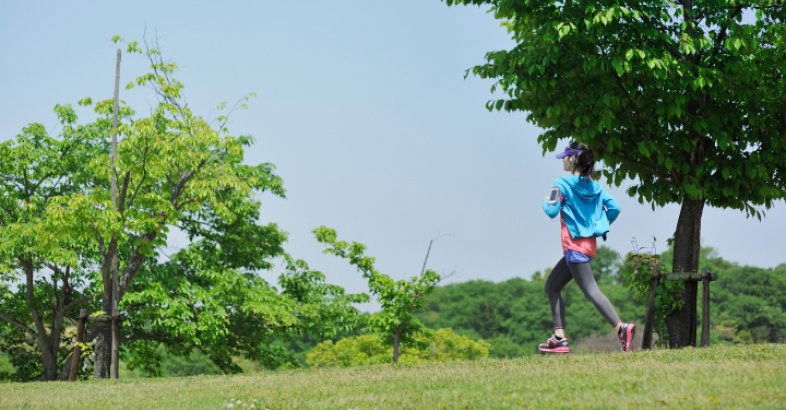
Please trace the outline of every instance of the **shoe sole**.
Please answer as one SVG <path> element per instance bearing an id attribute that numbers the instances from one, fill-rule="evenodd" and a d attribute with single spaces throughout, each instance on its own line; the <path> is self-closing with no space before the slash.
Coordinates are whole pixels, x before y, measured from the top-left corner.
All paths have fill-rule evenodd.
<path id="1" fill-rule="evenodd" d="M 539 351 L 543 353 L 570 353 L 570 351 L 568 347 L 560 347 L 558 348 L 550 349 L 546 349 L 538 348 Z"/>

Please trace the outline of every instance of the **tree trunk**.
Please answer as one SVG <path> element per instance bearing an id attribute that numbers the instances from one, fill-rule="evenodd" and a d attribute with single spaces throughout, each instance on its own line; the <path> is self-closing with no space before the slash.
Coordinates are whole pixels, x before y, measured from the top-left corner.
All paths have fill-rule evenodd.
<path id="1" fill-rule="evenodd" d="M 393 334 L 393 359 L 392 359 L 394 364 L 397 364 L 399 357 L 400 334 L 400 333 L 401 332 L 397 331 Z"/>
<path id="2" fill-rule="evenodd" d="M 107 378 L 110 376 L 111 364 L 111 354 L 112 332 L 111 321 L 107 320 L 95 321 L 95 336 L 94 359 L 94 378 Z M 107 316 L 111 314 L 112 302 L 112 297 L 111 282 L 107 279 L 109 275 L 105 275 L 104 291 L 102 303 L 102 309 Z M 109 272 L 108 263 L 106 272 Z"/>
<path id="3" fill-rule="evenodd" d="M 700 240 L 701 220 L 704 204 L 704 200 L 692 200 L 684 197 L 674 237 L 673 272 L 697 272 L 701 247 Z M 684 282 L 682 294 L 684 303 L 683 307 L 671 313 L 666 319 L 669 336 L 669 347 L 677 348 L 695 345 L 696 330 L 691 318 L 691 314 L 695 309 L 697 298 L 697 282 Z"/>
<path id="4" fill-rule="evenodd" d="M 56 356 L 52 354 L 51 350 L 49 350 L 48 346 L 43 348 L 46 349 L 42 354 L 42 361 L 44 369 L 43 380 L 50 381 L 57 380 L 58 376 Z"/>
<path id="5" fill-rule="evenodd" d="M 115 248 L 111 253 L 112 258 L 110 263 L 112 287 L 112 298 L 111 315 L 112 319 L 111 334 L 111 377 L 115 379 L 119 379 L 119 351 L 120 339 L 118 318 L 119 314 L 118 306 L 119 302 L 118 275 L 117 240 L 114 233 L 111 240 Z M 117 172 L 116 168 L 117 144 L 119 109 L 119 89 L 121 57 L 122 53 L 120 48 L 117 48 L 115 81 L 113 105 L 113 126 L 110 162 L 110 194 L 113 210 L 118 211 L 117 192 Z"/>
<path id="6" fill-rule="evenodd" d="M 96 335 L 94 351 L 94 378 L 108 378 L 110 374 L 111 354 L 111 327 L 109 323 L 105 322 L 96 322 Z"/>
<path id="7" fill-rule="evenodd" d="M 49 336 L 49 343 L 44 347 L 45 352 L 42 356 L 44 368 L 44 379 L 48 381 L 54 381 L 59 379 L 58 364 L 57 366 L 60 343 L 62 318 L 63 314 L 62 307 L 59 307 L 59 311 L 52 313 L 57 317 L 61 319 L 53 321 L 55 322 Z"/>
<path id="8" fill-rule="evenodd" d="M 61 375 L 61 380 L 75 381 L 79 370 L 81 355 L 81 343 L 83 343 L 86 324 L 88 313 L 87 309 L 82 308 L 80 311 L 78 319 L 77 330 L 74 346 L 72 353 L 67 363 L 64 367 L 63 372 Z"/>
<path id="9" fill-rule="evenodd" d="M 50 342 L 49 335 L 44 325 L 42 317 L 38 310 L 34 296 L 34 288 L 35 284 L 34 277 L 34 268 L 31 257 L 20 259 L 25 275 L 26 284 L 25 293 L 26 302 L 31 313 L 35 328 L 36 343 L 40 353 L 43 367 L 42 380 L 56 380 L 57 374 L 57 360 L 56 351 L 53 353 Z"/>
<path id="10" fill-rule="evenodd" d="M 58 380 L 61 381 L 69 381 L 72 366 L 74 363 L 75 351 L 74 349 L 67 357 L 59 373 Z"/>

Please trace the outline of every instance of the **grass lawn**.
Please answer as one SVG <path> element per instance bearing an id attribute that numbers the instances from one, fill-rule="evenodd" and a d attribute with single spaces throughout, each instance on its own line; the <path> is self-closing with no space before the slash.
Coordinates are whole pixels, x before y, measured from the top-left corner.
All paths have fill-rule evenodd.
<path id="1" fill-rule="evenodd" d="M 537 356 L 518 359 L 444 363 L 394 367 L 389 365 L 357 368 L 309 369 L 230 376 L 213 376 L 105 381 L 0 384 L 0 407 L 47 408 L 225 408 L 231 403 L 233 408 L 374 408 L 517 408 L 591 407 L 750 408 L 786 408 L 786 345 L 750 345 L 744 346 L 606 354 L 577 354 L 554 357 Z"/>

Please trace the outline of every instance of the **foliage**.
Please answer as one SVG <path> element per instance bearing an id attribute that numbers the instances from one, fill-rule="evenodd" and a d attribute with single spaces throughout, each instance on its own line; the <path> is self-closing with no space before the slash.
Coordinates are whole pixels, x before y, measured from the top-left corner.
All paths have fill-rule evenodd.
<path id="1" fill-rule="evenodd" d="M 707 201 L 708 205 L 746 210 L 750 215 L 760 215 L 754 206 L 772 207 L 773 201 L 786 197 L 786 145 L 780 136 L 786 124 L 786 110 L 784 66 L 786 62 L 784 3 L 772 0 L 667 2 L 658 0 L 601 4 L 591 0 L 565 2 L 554 0 L 445 0 L 448 5 L 463 4 L 486 5 L 511 35 L 516 44 L 512 49 L 486 53 L 486 64 L 471 68 L 474 75 L 497 80 L 493 88 L 502 90 L 507 98 L 489 102 L 489 110 L 526 111 L 528 120 L 545 130 L 538 138 L 544 150 L 553 150 L 560 139 L 574 138 L 589 144 L 607 167 L 603 174 L 618 186 L 627 176 L 637 183 L 627 191 L 654 205 L 682 202 L 684 198 Z M 743 13 L 750 13 L 750 19 L 742 19 Z"/>
<path id="2" fill-rule="evenodd" d="M 258 215 L 258 202 L 254 196 L 265 191 L 277 196 L 284 196 L 281 178 L 275 175 L 273 165 L 268 163 L 249 165 L 244 162 L 244 150 L 253 142 L 250 136 L 229 134 L 225 118 L 216 124 L 192 112 L 183 96 L 184 85 L 174 77 L 178 65 L 162 58 L 160 50 L 145 45 L 144 50 L 130 42 L 126 51 L 141 54 L 149 61 L 151 71 L 136 78 L 133 84 L 149 87 L 159 101 L 148 117 L 134 118 L 132 111 L 118 128 L 122 138 L 118 145 L 118 159 L 114 169 L 107 169 L 107 154 L 96 157 L 91 163 L 96 184 L 80 195 L 61 198 L 69 210 L 60 215 L 66 223 L 52 227 L 62 229 L 64 234 L 76 231 L 92 241 L 101 258 L 102 308 L 107 312 L 111 307 L 112 296 L 107 285 L 113 258 L 118 257 L 120 261 L 119 293 L 121 309 L 125 307 L 122 300 L 148 259 L 158 254 L 167 241 L 169 232 L 177 227 L 187 232 L 191 240 L 202 239 L 216 244 L 217 256 L 231 260 L 229 267 L 241 266 L 251 271 L 267 267 L 264 257 L 251 260 L 241 260 L 239 255 L 252 255 L 251 248 L 260 245 L 263 256 L 275 256 L 280 239 L 274 226 L 258 227 L 251 223 Z M 98 338 L 96 375 L 105 376 L 108 338 L 105 329 Z M 108 207 L 109 191 L 107 187 L 110 174 L 116 174 L 119 183 L 117 208 Z M 111 110 L 99 103 L 95 110 L 100 114 L 111 115 Z M 107 221 L 99 226 L 95 221 Z"/>
<path id="3" fill-rule="evenodd" d="M 414 336 L 422 330 L 422 324 L 414 315 L 414 311 L 422 305 L 423 297 L 430 293 L 441 278 L 435 271 L 425 270 L 419 275 L 407 280 L 394 280 L 390 277 L 374 269 L 374 258 L 364 255 L 365 245 L 355 242 L 349 243 L 338 240 L 336 232 L 328 227 L 318 227 L 314 232 L 318 241 L 328 246 L 325 252 L 345 259 L 359 270 L 367 281 L 370 292 L 376 296 L 381 306 L 382 310 L 370 317 L 369 322 L 370 326 L 387 340 L 393 344 L 393 362 L 397 362 L 399 344 L 418 343 Z"/>
<path id="4" fill-rule="evenodd" d="M 9 358 L 6 354 L 0 352 L 0 382 L 10 380 L 12 376 L 15 373 L 15 369 L 11 362 Z"/>
<path id="5" fill-rule="evenodd" d="M 597 248 L 596 255 L 590 263 L 591 268 L 597 282 L 602 284 L 609 283 L 617 283 L 619 280 L 617 273 L 622 262 L 620 255 L 614 250 L 606 246 L 601 246 Z"/>
<path id="6" fill-rule="evenodd" d="M 335 343 L 329 340 L 316 345 L 307 355 L 307 364 L 311 367 L 330 367 L 337 366 L 346 367 L 388 363 L 392 352 L 390 347 L 379 335 L 361 335 L 340 340 Z M 473 360 L 487 357 L 489 353 L 489 344 L 483 340 L 476 341 L 456 333 L 451 329 L 440 329 L 418 334 L 414 336 L 419 341 L 411 347 L 406 347 L 401 351 L 400 363 L 418 363 L 430 361 Z"/>
<path id="7" fill-rule="evenodd" d="M 543 341 L 551 327 L 551 319 L 547 301 L 543 293 L 544 273 L 538 273 L 532 280 L 512 279 L 503 282 L 473 281 L 438 287 L 427 297 L 417 315 L 430 328 L 452 327 L 460 334 L 489 341 L 491 345 L 491 355 L 497 357 L 511 357 L 534 354 L 536 345 Z M 717 273 L 719 279 L 711 284 L 711 343 L 748 343 L 759 342 L 780 343 L 786 341 L 786 264 L 770 269 L 739 265 L 720 258 L 712 248 L 703 248 L 699 267 Z M 658 256 L 640 252 L 628 254 L 624 263 L 611 276 L 614 280 L 599 285 L 624 320 L 643 324 L 650 281 L 650 270 L 655 266 L 670 272 L 669 260 L 673 250 L 669 249 Z M 605 335 L 609 326 L 572 282 L 562 291 L 567 313 L 566 333 L 577 343 L 593 335 Z M 661 281 L 656 300 L 655 332 L 660 336 L 657 342 L 663 342 L 667 334 L 662 321 L 669 311 L 681 303 L 678 286 L 672 281 Z"/>
<path id="8" fill-rule="evenodd" d="M 282 278 L 283 293 L 261 278 L 260 273 L 273 267 L 272 259 L 285 256 L 282 245 L 287 236 L 274 224 L 260 224 L 261 194 L 284 197 L 283 183 L 271 163 L 248 164 L 243 154 L 252 142 L 251 136 L 230 134 L 227 127 L 230 110 L 213 121 L 193 113 L 183 97 L 184 85 L 174 77 L 178 65 L 164 60 L 158 49 L 129 42 L 126 52 L 145 56 L 151 71 L 136 78 L 127 88 L 144 85 L 158 100 L 145 116 L 121 104 L 117 161 L 112 169 L 108 165 L 113 105 L 111 100 L 93 102 L 91 98 L 80 99 L 79 106 L 92 109 L 98 118 L 83 125 L 71 105 L 55 106 L 61 129 L 52 137 L 41 124 L 30 124 L 14 139 L 0 144 L 0 259 L 0 350 L 9 354 L 19 380 L 63 378 L 67 367 L 78 307 L 87 307 L 92 314 L 111 311 L 110 269 L 115 259 L 119 261 L 119 307 L 127 316 L 121 331 L 128 366 L 159 375 L 162 342 L 167 354 L 187 357 L 195 351 L 203 352 L 226 373 L 240 370 L 233 358 L 263 360 L 271 354 L 269 347 L 307 335 L 319 339 L 343 334 L 361 319 L 352 303 L 368 299 L 361 295 L 345 295 L 341 288 L 324 283 L 324 274 L 308 270 L 304 262 L 288 261 L 289 270 Z M 96 377 L 108 376 L 109 327 L 92 321 L 87 333 L 94 349 L 93 361 Z M 188 238 L 185 247 L 168 256 L 167 242 L 179 233 Z M 117 208 L 110 203 L 110 175 L 118 176 Z"/>
<path id="9" fill-rule="evenodd" d="M 477 280 L 437 287 L 432 294 L 427 297 L 417 315 L 430 328 L 450 327 L 462 335 L 487 340 L 491 345 L 491 355 L 497 357 L 514 357 L 535 354 L 537 345 L 547 337 L 552 327 L 551 314 L 544 291 L 546 273 L 533 276 L 532 281 L 516 278 L 497 283 Z M 566 310 L 566 331 L 569 337 L 575 341 L 597 333 L 609 331 L 609 325 L 597 312 L 596 308 L 587 300 L 579 288 L 572 281 L 563 290 L 562 295 Z M 600 285 L 603 291 L 624 319 L 641 323 L 645 313 L 644 307 L 623 285 L 607 282 Z M 614 250 L 607 250 L 609 255 L 615 254 Z M 615 270 L 609 277 L 617 277 Z M 609 256 L 608 260 L 616 259 Z"/>
<path id="10" fill-rule="evenodd" d="M 629 180 L 628 194 L 654 207 L 672 203 L 682 204 L 674 239 L 674 269 L 683 272 L 696 271 L 700 250 L 701 218 L 704 205 L 736 209 L 759 218 L 780 199 L 786 198 L 786 139 L 781 138 L 786 127 L 786 75 L 786 7 L 782 0 L 651 0 L 614 2 L 545 0 L 444 0 L 449 5 L 485 5 L 509 32 L 515 45 L 508 50 L 487 52 L 485 63 L 470 69 L 478 77 L 496 80 L 491 91 L 502 90 L 502 98 L 487 102 L 487 109 L 527 113 L 527 120 L 544 130 L 537 138 L 544 152 L 555 149 L 561 140 L 570 139 L 587 143 L 606 168 L 601 171 L 607 180 L 618 186 Z M 669 346 L 684 347 L 690 341 L 689 304 L 668 316 Z M 696 286 L 684 284 L 683 298 L 688 302 L 695 301 Z"/>
<path id="11" fill-rule="evenodd" d="M 129 314 L 127 330 L 130 335 L 127 347 L 132 352 L 127 361 L 130 369 L 143 368 L 147 374 L 157 374 L 160 356 L 153 353 L 164 342 L 170 352 L 186 357 L 194 350 L 200 350 L 225 372 L 239 372 L 239 368 L 232 360 L 233 356 L 244 355 L 253 359 L 260 355 L 259 344 L 267 335 L 297 325 L 293 302 L 280 294 L 263 280 L 253 273 L 243 273 L 211 260 L 211 253 L 205 251 L 198 242 L 178 252 L 169 262 L 153 266 L 142 273 L 134 291 L 127 293 L 124 304 Z"/>
<path id="12" fill-rule="evenodd" d="M 320 342 L 326 339 L 334 340 L 358 334 L 367 327 L 368 315 L 359 312 L 353 304 L 369 302 L 368 294 L 346 294 L 344 289 L 338 286 L 325 283 L 324 273 L 310 269 L 305 261 L 292 259 L 286 256 L 287 271 L 279 277 L 278 281 L 282 289 L 282 294 L 296 302 L 299 320 L 299 325 L 260 343 L 260 347 L 263 351 L 259 364 L 268 369 L 306 367 L 306 353 Z"/>
<path id="13" fill-rule="evenodd" d="M 654 272 L 658 271 L 662 273 L 668 272 L 665 268 L 660 255 L 632 252 L 626 255 L 625 261 L 620 270 L 619 275 L 622 282 L 637 296 L 637 300 L 646 305 L 651 289 L 651 284 Z M 656 291 L 654 315 L 654 330 L 658 335 L 657 344 L 663 345 L 668 338 L 668 330 L 666 324 L 666 318 L 673 312 L 682 307 L 684 303 L 682 296 L 682 284 L 677 281 L 664 280 L 659 281 Z"/>
<path id="14" fill-rule="evenodd" d="M 165 375 L 166 364 L 180 357 L 187 358 L 196 354 L 208 358 L 224 372 L 231 373 L 241 371 L 235 359 L 240 356 L 261 363 L 265 368 L 300 367 L 304 359 L 298 354 L 316 343 L 302 345 L 304 341 L 321 340 L 354 331 L 362 322 L 360 314 L 352 304 L 369 300 L 366 294 L 345 294 L 344 289 L 324 282 L 325 278 L 321 272 L 310 270 L 305 262 L 286 256 L 288 270 L 279 277 L 282 290 L 277 290 L 253 273 L 245 273 L 230 267 L 232 259 L 224 259 L 218 251 L 214 252 L 203 240 L 178 252 L 168 262 L 151 267 L 139 276 L 138 292 L 129 292 L 126 301 L 129 311 L 130 332 L 128 368 L 141 370 L 146 375 Z M 257 249 L 257 258 L 266 254 Z M 251 260 L 246 255 L 241 260 Z"/>
<path id="15" fill-rule="evenodd" d="M 329 340 L 320 343 L 307 353 L 306 358 L 306 362 L 309 367 L 320 367 L 341 366 L 345 367 L 363 365 L 389 363 L 392 352 L 392 348 L 379 335 L 362 335 L 343 339 L 336 342 Z M 404 351 L 402 359 L 406 357 L 406 353 Z"/>
<path id="16" fill-rule="evenodd" d="M 312 270 L 304 260 L 295 260 L 287 256 L 287 271 L 279 277 L 278 281 L 282 289 L 281 293 L 298 304 L 298 314 L 302 319 L 303 326 L 297 330 L 316 338 L 337 338 L 345 334 L 355 332 L 364 327 L 366 320 L 353 305 L 357 303 L 367 303 L 370 299 L 367 294 L 346 294 L 342 287 L 325 282 L 325 275 L 321 272 Z"/>
<path id="17" fill-rule="evenodd" d="M 701 271 L 706 270 L 715 273 L 719 279 L 711 284 L 711 343 L 745 343 L 762 342 L 777 343 L 786 341 L 786 264 L 770 269 L 739 265 L 722 259 L 713 248 L 706 247 L 702 249 L 699 265 Z M 620 271 L 620 276 L 642 299 L 646 300 L 648 273 L 639 270 L 640 276 L 636 274 L 636 266 L 642 264 L 641 259 L 656 260 L 666 272 L 670 271 L 669 261 L 673 250 L 669 249 L 659 256 L 639 254 L 629 254 L 623 267 Z M 671 281 L 661 281 L 656 300 L 656 332 L 661 335 L 666 331 L 663 320 L 670 310 L 675 309 L 682 301 L 679 295 L 679 286 Z"/>
<path id="18" fill-rule="evenodd" d="M 723 260 L 713 250 L 708 250 L 706 259 L 702 261 L 702 269 L 707 269 L 718 274 L 718 280 L 711 285 L 711 307 L 712 335 L 714 340 L 736 343 L 786 343 L 786 263 L 770 269 L 733 264 Z"/>
<path id="19" fill-rule="evenodd" d="M 80 192 L 90 185 L 91 175 L 84 165 L 88 163 L 104 149 L 103 139 L 108 130 L 108 122 L 100 120 L 86 125 L 78 125 L 75 111 L 70 105 L 57 105 L 54 110 L 59 120 L 60 130 L 52 137 L 42 124 L 34 123 L 27 126 L 14 138 L 0 143 L 0 156 L 4 159 L 0 164 L 0 320 L 8 324 L 0 341 L 0 348 L 10 353 L 17 370 L 16 377 L 21 380 L 37 378 L 55 379 L 66 358 L 60 343 L 72 341 L 72 335 L 63 334 L 74 322 L 78 309 L 90 301 L 91 295 L 86 290 L 86 283 L 91 280 L 91 261 L 96 255 L 87 245 L 89 241 L 70 235 L 61 235 L 50 227 L 58 219 L 51 216 L 65 207 L 58 199 Z M 29 362 L 37 355 L 38 364 Z"/>
<path id="20" fill-rule="evenodd" d="M 204 375 L 215 375 L 224 374 L 223 370 L 217 366 L 215 362 L 207 355 L 198 350 L 193 350 L 187 354 L 173 354 L 163 344 L 152 350 L 148 353 L 159 365 L 153 368 L 141 366 L 137 366 L 135 369 L 127 368 L 127 372 L 122 373 L 121 378 L 148 377 L 174 377 Z"/>

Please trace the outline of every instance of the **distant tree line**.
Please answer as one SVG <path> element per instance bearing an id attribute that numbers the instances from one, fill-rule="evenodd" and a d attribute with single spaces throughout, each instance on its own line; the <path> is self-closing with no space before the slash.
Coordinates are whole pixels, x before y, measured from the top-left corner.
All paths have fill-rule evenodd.
<path id="1" fill-rule="evenodd" d="M 551 333 L 551 318 L 544 292 L 545 278 L 551 269 L 534 273 L 531 279 L 516 278 L 497 283 L 477 280 L 437 287 L 427 298 L 417 316 L 428 326 L 434 328 L 448 327 L 465 336 L 487 340 L 491 346 L 490 355 L 497 357 L 511 357 L 534 354 L 536 345 Z M 718 274 L 719 279 L 712 284 L 711 301 L 711 343 L 782 343 L 786 341 L 786 262 L 772 269 L 740 265 L 723 259 L 711 248 L 703 248 L 700 269 L 708 269 Z M 645 312 L 644 300 L 631 291 L 627 283 L 629 267 L 616 251 L 601 246 L 596 259 L 592 263 L 601 288 L 624 319 L 643 324 Z M 583 339 L 610 331 L 608 325 L 587 300 L 575 284 L 570 284 L 563 290 L 566 307 L 566 333 L 580 345 Z M 671 249 L 661 255 L 668 269 Z"/>

